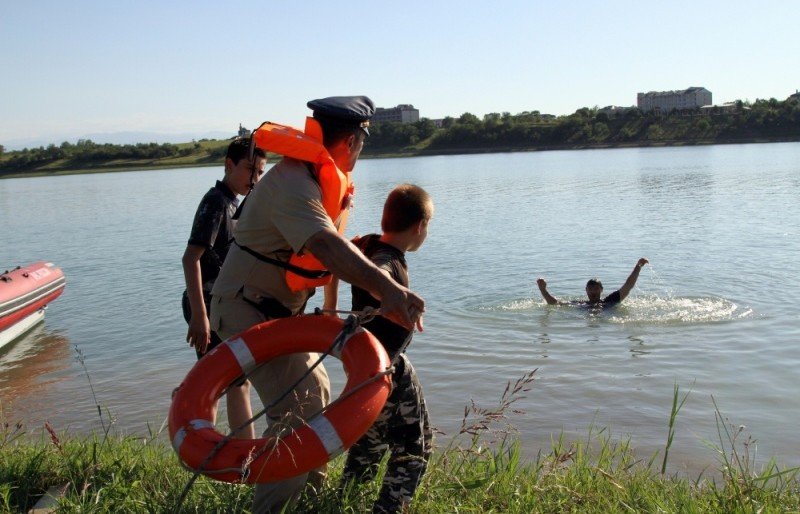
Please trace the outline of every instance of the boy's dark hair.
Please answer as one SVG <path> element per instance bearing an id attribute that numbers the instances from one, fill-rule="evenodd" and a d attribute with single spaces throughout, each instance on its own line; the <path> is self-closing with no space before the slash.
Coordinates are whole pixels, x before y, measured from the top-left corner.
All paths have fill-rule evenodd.
<path id="1" fill-rule="evenodd" d="M 602 289 L 603 288 L 602 284 L 600 280 L 596 278 L 591 278 L 593 279 L 588 280 L 586 286 L 587 288 L 591 286 L 598 286 Z"/>
<path id="2" fill-rule="evenodd" d="M 402 232 L 422 220 L 429 220 L 433 214 L 433 203 L 427 192 L 420 187 L 412 184 L 402 184 L 392 190 L 385 203 L 381 223 L 382 232 Z"/>
<path id="3" fill-rule="evenodd" d="M 250 145 L 250 138 L 243 138 L 237 137 L 228 146 L 226 154 L 226 159 L 231 159 L 234 165 L 238 165 L 239 161 L 243 158 L 247 158 L 249 153 Z M 266 158 L 266 153 L 257 147 L 254 152 L 256 156 Z"/>

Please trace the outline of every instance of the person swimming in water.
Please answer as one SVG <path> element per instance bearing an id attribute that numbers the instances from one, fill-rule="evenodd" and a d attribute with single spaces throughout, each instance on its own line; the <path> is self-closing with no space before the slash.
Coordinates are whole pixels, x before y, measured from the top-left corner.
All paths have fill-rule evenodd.
<path id="1" fill-rule="evenodd" d="M 547 282 L 542 278 L 538 278 L 537 284 L 542 295 L 546 302 L 550 305 L 572 305 L 583 306 L 593 308 L 607 308 L 617 305 L 625 299 L 636 284 L 641 268 L 650 261 L 643 257 L 638 260 L 633 270 L 621 288 L 601 299 L 603 288 L 602 284 L 598 279 L 594 278 L 589 280 L 586 285 L 586 293 L 588 297 L 588 301 L 574 301 L 568 302 L 560 301 L 551 295 L 547 290 Z"/>

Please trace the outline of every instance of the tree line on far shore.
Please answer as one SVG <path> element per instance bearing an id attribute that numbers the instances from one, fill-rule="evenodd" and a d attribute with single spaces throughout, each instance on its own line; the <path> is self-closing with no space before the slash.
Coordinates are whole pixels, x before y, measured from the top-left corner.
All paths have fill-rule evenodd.
<path id="1" fill-rule="evenodd" d="M 486 114 L 482 119 L 470 113 L 464 113 L 459 118 L 447 117 L 438 124 L 426 118 L 414 123 L 379 123 L 370 127 L 371 135 L 365 148 L 364 155 L 419 155 L 557 148 L 576 148 L 598 146 L 637 145 L 760 140 L 800 139 L 800 99 L 792 97 L 784 101 L 773 99 L 756 101 L 752 103 L 739 101 L 725 108 L 698 109 L 672 112 L 666 114 L 641 111 L 636 107 L 610 113 L 598 108 L 580 108 L 572 114 L 558 117 L 534 111 L 527 111 L 514 115 L 507 112 Z M 200 141 L 177 145 L 173 144 L 142 143 L 133 145 L 98 144 L 88 140 L 79 140 L 75 145 L 68 142 L 6 153 L 0 145 L 0 174 L 31 171 L 72 170 L 106 167 L 146 166 L 222 162 L 228 141 Z"/>
<path id="2" fill-rule="evenodd" d="M 57 146 L 53 144 L 41 147 L 9 152 L 3 152 L 0 146 L 0 174 L 7 172 L 74 169 L 81 169 L 97 167 L 124 167 L 134 163 L 155 164 L 166 159 L 190 158 L 195 156 L 205 159 L 221 159 L 225 154 L 225 145 L 218 145 L 208 148 L 197 142 L 179 145 L 168 143 L 145 143 L 121 145 L 96 143 L 90 140 L 81 139 L 76 143 L 64 142 Z M 202 162 L 201 158 L 195 162 Z"/>
<path id="3" fill-rule="evenodd" d="M 581 108 L 572 114 L 558 117 L 543 115 L 537 111 L 516 114 L 504 113 L 487 114 L 481 119 L 467 112 L 457 118 L 444 118 L 439 128 L 430 120 L 425 119 L 412 124 L 382 123 L 370 128 L 371 135 L 365 153 L 388 153 L 392 152 L 420 154 L 449 153 L 455 151 L 519 150 L 554 147 L 606 146 L 687 142 L 722 142 L 740 140 L 800 138 L 800 100 L 792 98 L 785 101 L 773 99 L 748 102 L 736 102 L 725 108 L 698 109 L 675 111 L 665 114 L 644 112 L 637 108 L 630 108 L 613 115 L 596 108 Z"/>

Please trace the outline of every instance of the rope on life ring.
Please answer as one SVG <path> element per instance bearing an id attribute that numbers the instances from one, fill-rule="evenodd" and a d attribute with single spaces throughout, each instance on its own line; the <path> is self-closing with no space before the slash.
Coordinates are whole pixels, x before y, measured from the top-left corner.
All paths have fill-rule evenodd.
<path id="1" fill-rule="evenodd" d="M 248 375 L 258 366 L 279 356 L 299 352 L 328 352 L 332 341 L 344 330 L 345 321 L 333 316 L 298 316 L 267 321 L 225 341 L 196 363 L 174 395 L 169 414 L 169 432 L 173 447 L 185 465 L 191 469 L 221 481 L 257 483 L 278 481 L 307 472 L 322 465 L 352 446 L 372 425 L 383 407 L 391 389 L 391 378 L 386 371 L 390 366 L 389 358 L 379 341 L 369 332 L 359 326 L 330 353 L 342 361 L 348 381 L 338 400 L 278 440 L 273 436 L 251 440 L 227 438 L 215 429 L 213 421 L 214 405 L 228 386 L 243 374 Z"/>

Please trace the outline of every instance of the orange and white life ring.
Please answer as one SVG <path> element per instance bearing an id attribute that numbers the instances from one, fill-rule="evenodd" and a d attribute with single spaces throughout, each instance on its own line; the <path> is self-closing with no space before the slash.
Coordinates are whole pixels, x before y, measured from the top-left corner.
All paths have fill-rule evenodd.
<path id="1" fill-rule="evenodd" d="M 173 448 L 188 467 L 218 480 L 233 482 L 243 480 L 250 483 L 276 481 L 299 475 L 322 465 L 352 446 L 372 425 L 383 407 L 391 389 L 391 377 L 385 374 L 374 379 L 391 365 L 382 344 L 369 332 L 358 326 L 342 346 L 330 353 L 342 361 L 347 378 L 347 382 L 339 400 L 322 413 L 315 416 L 276 443 L 274 437 L 250 440 L 230 439 L 214 452 L 224 436 L 215 429 L 213 422 L 214 405 L 227 387 L 244 373 L 249 373 L 259 365 L 281 355 L 299 352 L 326 352 L 344 327 L 344 320 L 329 316 L 299 316 L 265 322 L 225 341 L 196 363 L 174 395 L 169 414 L 169 432 Z M 247 461 L 250 472 L 243 475 L 241 471 Z"/>

